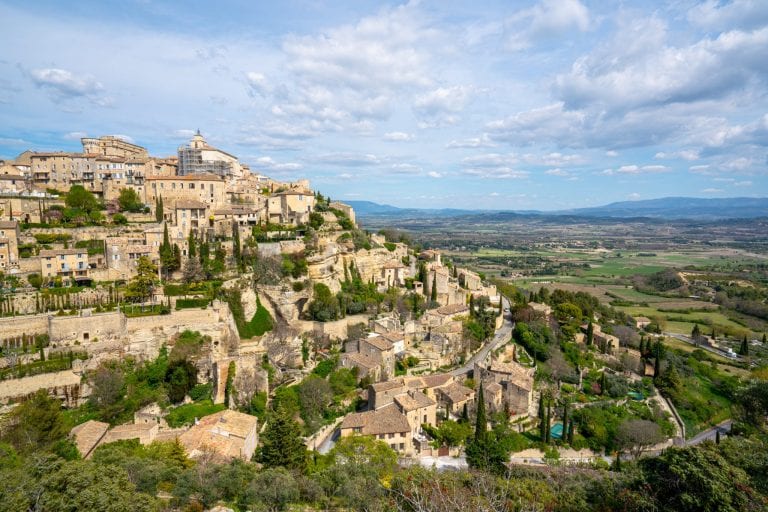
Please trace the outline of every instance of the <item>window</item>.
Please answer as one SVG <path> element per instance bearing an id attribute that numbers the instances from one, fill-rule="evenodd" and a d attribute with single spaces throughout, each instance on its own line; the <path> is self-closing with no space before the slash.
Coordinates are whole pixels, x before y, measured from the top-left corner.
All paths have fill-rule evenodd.
<path id="1" fill-rule="evenodd" d="M 388 436 L 389 440 L 390 439 L 394 438 L 394 434 L 393 433 L 389 433 Z"/>
<path id="2" fill-rule="evenodd" d="M 401 449 L 399 450 L 404 450 L 404 443 L 400 443 L 399 448 Z"/>
<path id="3" fill-rule="evenodd" d="M 194 183 L 190 183 L 189 185 L 189 189 L 195 189 L 195 185 Z"/>

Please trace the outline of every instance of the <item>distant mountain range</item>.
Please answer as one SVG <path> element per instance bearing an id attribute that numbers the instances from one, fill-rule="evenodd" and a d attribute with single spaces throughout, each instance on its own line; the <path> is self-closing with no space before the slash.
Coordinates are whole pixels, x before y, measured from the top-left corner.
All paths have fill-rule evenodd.
<path id="1" fill-rule="evenodd" d="M 768 217 L 768 198 L 749 198 L 745 197 L 731 198 L 666 197 L 657 199 L 615 202 L 603 206 L 555 211 L 507 210 L 420 209 L 412 208 L 400 208 L 368 201 L 347 201 L 355 210 L 359 217 L 381 217 L 402 218 L 418 216 L 441 217 L 456 217 L 481 213 L 503 213 L 524 216 L 541 216 L 546 217 L 557 216 L 615 218 L 687 219 L 696 220 L 711 220 Z"/>

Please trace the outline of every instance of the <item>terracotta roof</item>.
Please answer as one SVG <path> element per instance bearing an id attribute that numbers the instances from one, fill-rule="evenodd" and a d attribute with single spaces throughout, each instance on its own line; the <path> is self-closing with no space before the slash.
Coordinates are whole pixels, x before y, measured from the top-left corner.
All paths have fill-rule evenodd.
<path id="1" fill-rule="evenodd" d="M 381 351 L 384 351 L 393 349 L 393 345 L 390 341 L 379 335 L 361 340 Z"/>
<path id="2" fill-rule="evenodd" d="M 393 389 L 404 386 L 402 379 L 397 379 L 395 380 L 391 380 L 372 384 L 371 386 L 374 391 L 379 392 L 387 391 Z"/>
<path id="3" fill-rule="evenodd" d="M 457 382 L 452 382 L 446 386 L 439 388 L 438 391 L 444 395 L 447 399 L 453 403 L 458 403 L 474 398 L 475 391 Z"/>
<path id="4" fill-rule="evenodd" d="M 464 304 L 453 304 L 451 305 L 443 306 L 435 310 L 436 313 L 442 315 L 446 316 L 450 316 L 455 315 L 461 313 L 468 312 L 469 310 L 468 306 Z"/>
<path id="5" fill-rule="evenodd" d="M 390 404 L 377 410 L 350 414 L 346 416 L 339 429 L 361 428 L 360 433 L 367 435 L 376 435 L 394 433 L 408 433 L 411 429 L 406 417 L 398 411 L 394 404 Z"/>
<path id="6" fill-rule="evenodd" d="M 70 248 L 68 249 L 61 249 L 41 250 L 39 254 L 42 257 L 49 257 L 63 255 L 67 255 L 82 254 L 87 257 L 87 248 Z"/>
<path id="7" fill-rule="evenodd" d="M 70 434 L 74 439 L 76 445 L 83 458 L 88 458 L 93 450 L 103 438 L 109 427 L 108 423 L 101 422 L 93 420 L 89 420 L 72 428 Z"/>
<path id="8" fill-rule="evenodd" d="M 385 339 L 393 343 L 405 340 L 405 333 L 402 331 L 391 331 L 380 335 L 385 338 Z"/>
<path id="9" fill-rule="evenodd" d="M 0 228 L 7 229 L 15 229 L 18 225 L 17 221 L 4 221 L 0 220 Z"/>
<path id="10" fill-rule="evenodd" d="M 193 200 L 177 200 L 175 204 L 175 209 L 207 209 L 208 205 L 199 201 Z"/>
<path id="11" fill-rule="evenodd" d="M 388 261 L 388 262 L 384 264 L 383 268 L 386 269 L 392 269 L 405 268 L 405 265 L 401 264 L 403 263 L 399 261 Z"/>
<path id="12" fill-rule="evenodd" d="M 343 359 L 351 362 L 355 366 L 359 366 L 367 369 L 371 369 L 375 368 L 379 366 L 379 361 L 373 358 L 363 354 L 359 353 L 346 353 L 343 355 Z"/>
<path id="13" fill-rule="evenodd" d="M 197 174 L 186 175 L 178 176 L 150 176 L 146 177 L 146 180 L 151 181 L 177 181 L 181 180 L 186 181 L 217 181 L 219 182 L 224 181 L 222 178 L 216 175 L 208 173 L 201 173 Z"/>
<path id="14" fill-rule="evenodd" d="M 425 386 L 430 388 L 443 386 L 453 380 L 452 375 L 446 373 L 444 374 L 439 374 L 429 375 L 421 377 L 422 381 L 423 381 Z"/>
<path id="15" fill-rule="evenodd" d="M 485 394 L 495 394 L 500 393 L 503 389 L 501 385 L 495 382 L 489 384 L 484 386 L 484 390 Z"/>
<path id="16" fill-rule="evenodd" d="M 407 412 L 419 409 L 433 405 L 435 405 L 436 402 L 420 391 L 409 391 L 409 392 L 395 397 L 394 400 L 400 406 L 403 411 Z"/>
<path id="17" fill-rule="evenodd" d="M 211 449 L 219 456 L 227 459 L 244 457 L 243 450 L 245 446 L 245 439 L 251 431 L 257 429 L 258 419 L 250 415 L 230 410 L 224 410 L 202 418 L 190 429 L 179 436 L 179 440 L 192 457 L 198 456 L 205 449 Z"/>

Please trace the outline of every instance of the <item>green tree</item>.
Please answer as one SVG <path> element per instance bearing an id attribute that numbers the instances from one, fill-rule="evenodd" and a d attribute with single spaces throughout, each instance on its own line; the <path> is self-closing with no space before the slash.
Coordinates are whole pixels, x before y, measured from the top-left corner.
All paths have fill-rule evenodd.
<path id="1" fill-rule="evenodd" d="M 2 430 L 2 440 L 11 444 L 20 452 L 33 452 L 49 448 L 55 443 L 64 439 L 67 434 L 67 430 L 61 410 L 61 404 L 59 400 L 50 398 L 46 390 L 38 390 L 31 398 L 15 408 L 10 414 Z"/>
<path id="2" fill-rule="evenodd" d="M 639 464 L 644 479 L 640 487 L 651 494 L 657 506 L 656 510 L 674 512 L 734 512 L 748 510 L 760 510 L 756 506 L 759 499 L 749 486 L 741 484 L 749 481 L 748 475 L 742 470 L 729 464 L 713 447 L 696 446 L 684 448 L 668 448 L 661 456 L 640 459 Z"/>
<path id="3" fill-rule="evenodd" d="M 164 209 L 163 200 L 161 196 L 156 197 L 155 214 L 156 222 L 161 223 L 164 218 Z"/>
<path id="4" fill-rule="evenodd" d="M 308 306 L 308 312 L 312 319 L 325 322 L 338 319 L 340 314 L 340 309 L 338 300 L 333 295 L 328 287 L 322 283 L 316 283 L 313 288 L 313 299 Z"/>
<path id="5" fill-rule="evenodd" d="M 432 302 L 436 302 L 437 300 L 437 289 L 436 276 L 436 272 L 433 278 L 432 285 L 430 291 L 430 301 Z"/>
<path id="6" fill-rule="evenodd" d="M 82 210 L 88 213 L 98 210 L 99 204 L 94 194 L 87 190 L 81 185 L 72 185 L 65 197 L 65 203 L 67 207 Z"/>
<path id="7" fill-rule="evenodd" d="M 36 496 L 30 496 L 29 510 L 65 512 L 87 511 L 102 512 L 149 512 L 157 510 L 158 504 L 153 497 L 136 491 L 136 487 L 129 479 L 125 470 L 113 465 L 102 465 L 87 461 L 75 461 L 61 465 L 59 469 L 45 476 L 41 482 L 41 487 Z"/>
<path id="8" fill-rule="evenodd" d="M 258 457 L 259 461 L 267 468 L 278 467 L 303 471 L 307 466 L 307 451 L 301 436 L 301 431 L 300 427 L 285 408 L 279 407 L 270 416 L 263 433 L 260 437 L 262 444 Z"/>
<path id="9" fill-rule="evenodd" d="M 744 335 L 741 345 L 739 349 L 739 354 L 743 356 L 748 356 L 749 354 L 749 347 L 748 340 L 746 335 Z"/>
<path id="10" fill-rule="evenodd" d="M 143 210 L 144 206 L 135 190 L 131 188 L 125 188 L 120 190 L 118 201 L 121 211 L 139 212 Z"/>
<path id="11" fill-rule="evenodd" d="M 191 229 L 188 238 L 188 250 L 187 254 L 190 259 L 196 259 L 197 257 L 196 244 L 196 240 L 193 229 L 192 231 Z"/>
<path id="12" fill-rule="evenodd" d="M 594 335 L 594 327 L 592 322 L 590 321 L 588 324 L 586 334 L 586 345 L 590 347 L 593 343 Z"/>
<path id="13" fill-rule="evenodd" d="M 152 295 L 155 285 L 157 277 L 157 267 L 151 262 L 147 256 L 141 256 L 137 263 L 137 273 L 130 281 L 127 286 L 125 294 L 125 298 L 130 302 L 142 302 L 148 300 Z"/>
<path id="14" fill-rule="evenodd" d="M 239 227 L 236 221 L 233 221 L 232 227 L 233 241 L 233 257 L 238 271 L 242 271 L 242 264 L 241 243 L 240 238 Z"/>
<path id="15" fill-rule="evenodd" d="M 171 361 L 168 366 L 165 379 L 167 387 L 168 395 L 169 400 L 173 403 L 178 403 L 183 401 L 188 392 L 197 384 L 197 368 L 189 361 L 184 358 L 179 360 Z"/>

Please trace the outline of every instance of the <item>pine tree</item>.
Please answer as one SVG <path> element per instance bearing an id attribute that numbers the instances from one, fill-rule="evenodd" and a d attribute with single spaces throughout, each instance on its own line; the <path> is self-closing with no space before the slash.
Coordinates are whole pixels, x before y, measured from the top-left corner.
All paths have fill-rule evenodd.
<path id="1" fill-rule="evenodd" d="M 586 334 L 586 345 L 590 347 L 593 343 L 594 332 L 594 328 L 592 323 L 591 320 L 588 324 Z"/>
<path id="2" fill-rule="evenodd" d="M 263 433 L 260 437 L 262 444 L 258 459 L 266 468 L 277 467 L 284 467 L 288 469 L 305 470 L 307 465 L 307 451 L 301 436 L 301 428 L 293 419 L 288 411 L 280 406 L 270 417 Z"/>

